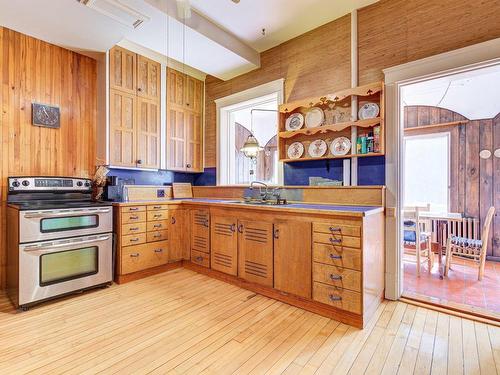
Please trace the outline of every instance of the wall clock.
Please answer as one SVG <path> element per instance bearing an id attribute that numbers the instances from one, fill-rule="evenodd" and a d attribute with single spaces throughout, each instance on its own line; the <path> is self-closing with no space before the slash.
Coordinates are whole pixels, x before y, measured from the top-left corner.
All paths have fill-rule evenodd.
<path id="1" fill-rule="evenodd" d="M 54 128 L 60 128 L 60 108 L 43 104 L 36 103 L 32 103 L 32 121 L 33 125 L 38 126 Z"/>

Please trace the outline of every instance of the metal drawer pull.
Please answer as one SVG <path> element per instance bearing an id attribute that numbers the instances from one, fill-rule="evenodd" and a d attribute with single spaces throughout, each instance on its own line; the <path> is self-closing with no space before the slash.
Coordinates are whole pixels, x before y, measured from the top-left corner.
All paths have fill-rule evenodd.
<path id="1" fill-rule="evenodd" d="M 273 233 L 273 237 L 276 239 L 279 239 L 279 229 L 275 229 Z"/>
<path id="2" fill-rule="evenodd" d="M 175 217 L 172 217 L 171 219 L 171 223 L 174 224 L 176 223 L 176 221 Z"/>
<path id="3" fill-rule="evenodd" d="M 330 241 L 332 244 L 337 243 L 342 243 L 342 239 L 340 239 L 330 238 Z"/>
<path id="4" fill-rule="evenodd" d="M 233 233 L 236 232 L 236 224 L 232 224 L 230 227 L 230 229 Z"/>
<path id="5" fill-rule="evenodd" d="M 131 230 L 129 231 L 134 231 L 139 230 L 139 227 L 134 227 L 129 229 Z"/>
<path id="6" fill-rule="evenodd" d="M 82 216 L 94 214 L 105 213 L 111 212 L 109 208 L 99 208 L 97 209 L 80 209 L 68 210 L 50 211 L 30 212 L 25 214 L 24 217 L 28 219 L 35 218 L 45 218 L 56 217 L 65 216 L 63 217 L 70 216 Z"/>
<path id="7" fill-rule="evenodd" d="M 342 280 L 342 276 L 340 275 L 338 275 L 330 274 L 330 279 L 333 280 Z"/>
<path id="8" fill-rule="evenodd" d="M 130 219 L 133 220 L 139 219 L 140 218 L 136 215 L 134 216 L 130 216 Z"/>
<path id="9" fill-rule="evenodd" d="M 331 232 L 341 232 L 341 228 L 339 227 L 334 227 L 330 226 L 329 229 Z"/>
<path id="10" fill-rule="evenodd" d="M 204 226 L 208 228 L 209 226 L 209 221 L 207 218 L 204 223 Z"/>
<path id="11" fill-rule="evenodd" d="M 161 234 L 156 234 L 155 233 L 154 238 L 158 238 L 162 236 Z"/>
<path id="12" fill-rule="evenodd" d="M 134 238 L 129 240 L 131 241 L 129 242 L 135 242 L 139 241 L 139 238 Z"/>
<path id="13" fill-rule="evenodd" d="M 107 240 L 110 239 L 110 236 L 102 236 L 104 237 L 99 237 L 94 239 L 84 240 L 76 240 L 69 242 L 57 243 L 53 245 L 48 246 L 38 245 L 30 245 L 25 247 L 23 251 L 41 251 L 45 252 L 49 250 L 54 249 L 68 247 L 75 245 L 89 244 L 93 243 L 102 242 Z"/>
<path id="14" fill-rule="evenodd" d="M 154 252 L 157 253 L 162 253 L 163 251 L 163 249 L 155 249 Z"/>
<path id="15" fill-rule="evenodd" d="M 135 207 L 131 208 L 129 208 L 129 211 L 138 211 L 139 208 Z"/>
<path id="16" fill-rule="evenodd" d="M 239 226 L 238 224 L 238 231 L 239 233 L 243 233 L 244 226 L 242 225 L 244 224 L 240 224 Z"/>
<path id="17" fill-rule="evenodd" d="M 335 260 L 339 260 L 342 259 L 342 256 L 340 255 L 331 254 L 329 255 L 331 259 Z"/>
<path id="18" fill-rule="evenodd" d="M 161 206 L 153 206 L 153 209 L 161 209 Z"/>
<path id="19" fill-rule="evenodd" d="M 203 257 L 199 256 L 198 255 L 195 259 L 196 261 L 201 262 L 203 261 Z"/>
<path id="20" fill-rule="evenodd" d="M 153 227 L 156 228 L 161 228 L 162 226 L 162 224 L 154 224 Z"/>
<path id="21" fill-rule="evenodd" d="M 160 214 L 155 214 L 154 217 L 157 218 L 162 217 L 162 215 Z"/>
<path id="22" fill-rule="evenodd" d="M 340 296 L 338 296 L 330 294 L 329 296 L 330 300 L 334 302 L 339 301 L 343 300 L 342 299 L 342 297 Z"/>
<path id="23" fill-rule="evenodd" d="M 140 254 L 138 253 L 134 253 L 130 254 L 130 257 L 139 257 Z"/>

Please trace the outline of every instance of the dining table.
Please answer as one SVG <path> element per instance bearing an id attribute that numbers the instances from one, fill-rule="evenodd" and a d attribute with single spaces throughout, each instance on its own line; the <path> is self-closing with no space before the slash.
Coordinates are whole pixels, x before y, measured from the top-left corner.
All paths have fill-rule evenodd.
<path id="1" fill-rule="evenodd" d="M 447 227 L 449 222 L 460 222 L 464 219 L 462 213 L 446 212 L 441 213 L 437 212 L 425 211 L 420 213 L 420 217 L 432 220 L 436 222 L 436 241 L 438 244 L 438 258 L 439 276 L 442 280 L 444 276 L 444 261 L 443 263 L 444 250 L 446 246 L 446 242 L 444 240 Z"/>

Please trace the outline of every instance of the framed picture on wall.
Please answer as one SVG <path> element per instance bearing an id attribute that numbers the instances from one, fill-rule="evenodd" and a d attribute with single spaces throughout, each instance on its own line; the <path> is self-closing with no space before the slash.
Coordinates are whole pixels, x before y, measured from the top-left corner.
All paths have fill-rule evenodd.
<path id="1" fill-rule="evenodd" d="M 44 104 L 36 103 L 32 103 L 32 124 L 36 126 L 46 127 L 53 128 L 60 128 L 60 111 L 59 107 L 52 106 Z"/>

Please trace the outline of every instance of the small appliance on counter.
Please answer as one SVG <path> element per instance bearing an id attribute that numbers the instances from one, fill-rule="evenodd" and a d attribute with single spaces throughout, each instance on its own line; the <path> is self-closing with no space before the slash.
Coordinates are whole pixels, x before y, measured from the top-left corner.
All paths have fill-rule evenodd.
<path id="1" fill-rule="evenodd" d="M 107 176 L 107 182 L 105 188 L 104 199 L 108 201 L 124 201 L 123 194 L 123 185 L 135 185 L 135 179 L 125 179 L 115 176 Z"/>
<path id="2" fill-rule="evenodd" d="M 32 304 L 63 295 L 99 286 L 111 285 L 113 277 L 113 211 L 110 202 L 92 201 L 92 184 L 90 179 L 66 177 L 8 177 L 7 238 L 7 291 L 15 306 L 25 310 Z"/>

